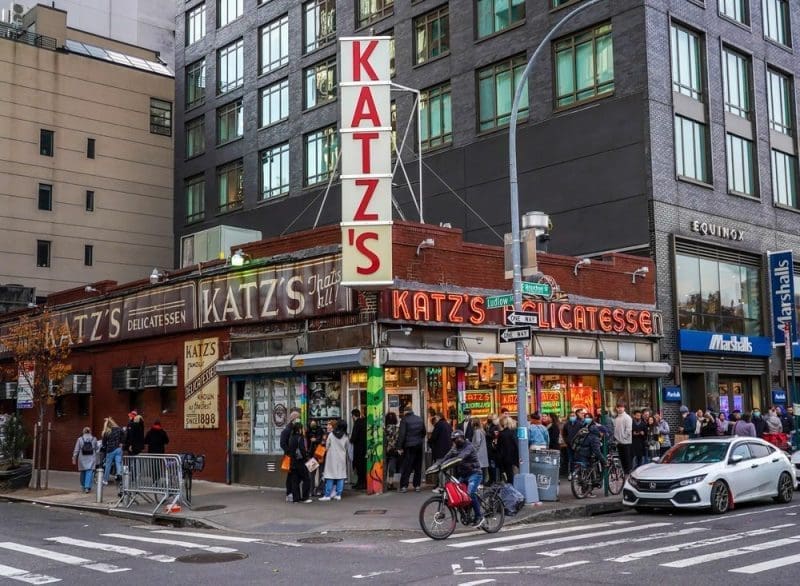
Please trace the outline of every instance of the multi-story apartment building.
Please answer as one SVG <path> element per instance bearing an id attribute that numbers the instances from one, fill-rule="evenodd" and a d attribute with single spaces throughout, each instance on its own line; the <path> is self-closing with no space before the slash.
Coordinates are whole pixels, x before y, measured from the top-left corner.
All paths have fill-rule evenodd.
<path id="1" fill-rule="evenodd" d="M 772 345 L 783 340 L 771 321 L 767 251 L 800 249 L 798 230 L 796 80 L 800 67 L 792 48 L 800 42 L 800 4 L 787 0 L 609 0 L 593 4 L 565 23 L 545 46 L 529 78 L 520 111 L 518 142 L 521 210 L 542 209 L 552 217 L 551 251 L 590 256 L 605 251 L 629 251 L 655 258 L 656 274 L 631 274 L 643 286 L 655 286 L 665 321 L 664 357 L 674 368 L 663 397 L 675 415 L 679 402 L 722 410 L 749 409 L 785 399 L 784 358 Z M 499 243 L 509 226 L 507 128 L 515 84 L 540 41 L 566 15 L 589 0 L 192 0 L 182 4 L 177 23 L 176 74 L 176 237 L 219 224 L 243 226 L 274 235 L 313 226 L 319 212 L 323 225 L 339 221 L 337 167 L 337 36 L 384 34 L 394 37 L 394 83 L 421 91 L 420 124 L 399 158 L 414 167 L 417 141 L 422 149 L 424 221 L 447 222 L 463 230 L 470 241 Z M 393 193 L 400 216 L 419 218 L 404 175 L 397 171 Z M 413 111 L 414 95 L 394 92 L 398 142 Z M 606 380 L 606 404 L 613 403 L 624 381 Z M 413 189 L 418 188 L 413 170 L 408 171 Z"/>
<path id="2" fill-rule="evenodd" d="M 66 27 L 66 12 L 39 5 L 27 12 L 20 27 L 0 24 L 0 198 L 0 283 L 15 283 L 34 288 L 38 296 L 104 279 L 127 281 L 145 276 L 155 267 L 172 266 L 172 218 L 173 150 L 172 132 L 173 74 L 149 51 Z"/>

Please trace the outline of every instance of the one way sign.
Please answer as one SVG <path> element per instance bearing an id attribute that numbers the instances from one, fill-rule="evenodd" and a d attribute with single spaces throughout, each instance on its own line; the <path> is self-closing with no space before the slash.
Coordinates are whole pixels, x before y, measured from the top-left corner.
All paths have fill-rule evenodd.
<path id="1" fill-rule="evenodd" d="M 533 312 L 513 311 L 505 313 L 505 323 L 512 326 L 523 325 L 538 326 L 538 314 Z"/>
<path id="2" fill-rule="evenodd" d="M 498 337 L 501 342 L 505 342 L 527 340 L 531 340 L 531 328 L 527 326 L 523 326 L 521 327 L 514 327 L 502 328 L 498 330 Z"/>

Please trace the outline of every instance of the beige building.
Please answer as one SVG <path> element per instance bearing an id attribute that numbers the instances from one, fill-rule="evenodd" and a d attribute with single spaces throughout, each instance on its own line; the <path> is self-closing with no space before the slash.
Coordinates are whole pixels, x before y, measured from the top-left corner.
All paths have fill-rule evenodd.
<path id="1" fill-rule="evenodd" d="M 172 217 L 173 156 L 172 115 L 174 80 L 171 71 L 156 61 L 156 55 L 150 51 L 66 27 L 66 12 L 39 5 L 26 12 L 21 29 L 0 23 L 0 284 L 16 283 L 35 288 L 38 296 L 104 279 L 124 282 L 148 276 L 154 267 L 171 267 L 173 262 Z"/>

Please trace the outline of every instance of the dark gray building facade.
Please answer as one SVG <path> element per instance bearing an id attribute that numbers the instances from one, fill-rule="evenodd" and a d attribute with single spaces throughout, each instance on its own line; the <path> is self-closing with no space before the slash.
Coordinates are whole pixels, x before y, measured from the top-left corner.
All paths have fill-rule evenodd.
<path id="1" fill-rule="evenodd" d="M 793 49 L 800 43 L 800 4 L 783 0 L 607 0 L 587 9 L 563 26 L 542 53 L 531 74 L 518 134 L 521 210 L 545 210 L 553 220 L 550 251 L 591 256 L 606 251 L 627 251 L 656 258 L 657 274 L 631 278 L 656 288 L 667 331 L 662 350 L 674 368 L 666 387 L 681 387 L 681 400 L 693 408 L 752 409 L 782 399 L 786 368 L 771 325 L 766 251 L 800 250 L 798 231 L 796 82 L 800 66 Z M 388 34 L 394 37 L 394 83 L 421 90 L 422 196 L 425 222 L 462 228 L 468 240 L 499 245 L 509 228 L 507 124 L 514 84 L 539 41 L 561 19 L 585 0 L 193 0 L 177 2 L 175 232 L 178 243 L 183 235 L 221 224 L 258 229 L 267 237 L 282 234 L 340 220 L 337 162 L 336 36 Z M 414 221 L 420 217 L 404 174 L 397 169 L 394 193 L 398 215 Z M 401 155 L 413 192 L 417 191 L 417 128 L 415 119 Z M 398 144 L 414 111 L 414 93 L 394 92 Z"/>

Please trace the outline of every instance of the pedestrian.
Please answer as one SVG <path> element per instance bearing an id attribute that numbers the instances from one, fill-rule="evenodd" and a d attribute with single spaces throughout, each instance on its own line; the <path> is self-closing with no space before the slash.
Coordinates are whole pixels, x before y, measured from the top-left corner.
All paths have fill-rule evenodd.
<path id="1" fill-rule="evenodd" d="M 489 464 L 488 473 L 490 485 L 496 483 L 499 476 L 497 463 L 498 459 L 497 444 L 500 431 L 498 416 L 494 413 L 490 413 L 487 417 L 485 423 L 485 427 L 487 443 L 487 451 L 489 459 Z"/>
<path id="2" fill-rule="evenodd" d="M 351 411 L 353 423 L 350 439 L 353 451 L 353 469 L 356 477 L 352 487 L 357 490 L 365 490 L 367 477 L 366 473 L 367 441 L 367 435 L 366 420 L 362 415 L 360 410 L 356 408 Z"/>
<path id="3" fill-rule="evenodd" d="M 347 426 L 345 422 L 339 420 L 333 427 L 332 432 L 328 434 L 326 441 L 325 470 L 325 482 L 324 495 L 318 501 L 341 500 L 347 473 L 347 455 L 349 451 L 349 440 L 346 432 Z M 386 415 L 394 415 L 392 412 Z"/>
<path id="4" fill-rule="evenodd" d="M 630 473 L 632 461 L 632 418 L 626 412 L 625 407 L 625 403 L 620 401 L 616 404 L 617 415 L 614 421 L 614 429 L 613 436 L 617 444 L 623 470 L 626 475 Z"/>
<path id="5" fill-rule="evenodd" d="M 683 418 L 682 433 L 690 438 L 697 437 L 697 429 L 696 431 L 697 418 L 695 414 L 690 411 L 686 405 L 681 405 L 679 410 L 682 418 Z"/>
<path id="6" fill-rule="evenodd" d="M 782 413 L 780 418 L 782 423 L 782 432 L 786 434 L 792 434 L 795 430 L 794 412 L 793 407 L 789 404 Z"/>
<path id="7" fill-rule="evenodd" d="M 308 450 L 306 440 L 303 433 L 303 426 L 301 421 L 293 421 L 288 446 L 291 459 L 290 472 L 293 500 L 294 503 L 311 503 L 308 468 L 305 465 L 310 456 Z"/>
<path id="8" fill-rule="evenodd" d="M 472 525 L 480 528 L 484 522 L 479 499 L 477 493 L 482 477 L 479 460 L 475 448 L 466 438 L 463 432 L 459 428 L 452 435 L 453 448 L 446 454 L 446 458 L 456 458 L 460 460 L 455 470 L 457 476 L 460 482 L 466 484 L 473 509 L 474 517 Z"/>
<path id="9" fill-rule="evenodd" d="M 702 437 L 717 437 L 717 423 L 716 418 L 713 412 L 708 409 L 702 416 L 701 424 L 700 435 Z"/>
<path id="10" fill-rule="evenodd" d="M 450 450 L 451 444 L 450 438 L 453 431 L 447 420 L 445 420 L 442 413 L 439 413 L 433 417 L 433 427 L 428 444 L 431 451 L 431 455 L 432 461 L 436 462 L 444 458 L 445 454 Z M 436 480 L 436 485 L 432 492 L 441 492 L 443 483 L 442 474 L 438 474 Z"/>
<path id="11" fill-rule="evenodd" d="M 109 480 L 110 473 L 112 465 L 115 466 L 115 473 L 118 483 L 122 473 L 122 460 L 123 444 L 125 439 L 123 430 L 118 425 L 113 418 L 107 417 L 104 421 L 104 426 L 102 436 L 103 447 L 106 453 L 104 465 L 103 485 L 107 485 Z"/>
<path id="12" fill-rule="evenodd" d="M 634 469 L 646 463 L 647 458 L 646 451 L 646 445 L 648 430 L 647 422 L 642 417 L 641 411 L 637 409 L 633 412 L 633 416 L 631 432 L 632 438 L 632 468 Z"/>
<path id="13" fill-rule="evenodd" d="M 516 434 L 517 422 L 511 417 L 506 415 L 500 418 L 500 431 L 497 443 L 498 461 L 497 463 L 502 475 L 505 475 L 505 481 L 509 484 L 513 484 L 514 468 L 519 466 L 520 457 L 518 444 Z"/>
<path id="14" fill-rule="evenodd" d="M 724 412 L 720 412 L 719 416 L 717 419 L 717 436 L 723 436 L 728 435 L 728 428 L 730 423 L 727 418 Z"/>
<path id="15" fill-rule="evenodd" d="M 531 416 L 531 423 L 528 432 L 528 444 L 530 450 L 534 450 L 547 449 L 549 442 L 549 434 L 547 428 L 543 425 L 541 416 L 537 410 Z"/>
<path id="16" fill-rule="evenodd" d="M 575 449 L 576 463 L 585 468 L 592 466 L 598 465 L 605 469 L 606 465 L 605 460 L 601 450 L 601 430 L 589 413 L 585 411 L 582 428 L 575 438 L 573 448 Z M 591 486 L 586 496 L 590 498 L 594 498 L 593 490 L 600 487 L 603 484 L 597 479 Z"/>
<path id="17" fill-rule="evenodd" d="M 747 413 L 742 415 L 741 420 L 737 420 L 734 425 L 731 433 L 736 436 L 752 437 L 756 437 L 756 430 L 755 426 L 752 422 L 751 414 Z"/>
<path id="18" fill-rule="evenodd" d="M 291 458 L 289 450 L 289 440 L 291 435 L 293 423 L 300 417 L 300 411 L 296 408 L 292 408 L 289 414 L 287 423 L 281 432 L 279 440 L 279 445 L 284 454 L 284 458 L 289 458 L 291 463 Z M 292 502 L 293 498 L 292 486 L 291 485 L 292 479 L 290 470 L 287 470 L 287 475 L 285 481 L 286 502 Z"/>
<path id="19" fill-rule="evenodd" d="M 425 426 L 421 418 L 413 413 L 413 409 L 410 405 L 405 408 L 399 427 L 398 441 L 399 453 L 403 458 L 400 486 L 400 493 L 406 493 L 409 480 L 413 471 L 413 487 L 416 492 L 420 492 L 423 442 L 425 437 Z"/>
<path id="20" fill-rule="evenodd" d="M 125 453 L 132 455 L 137 455 L 144 450 L 145 443 L 144 438 L 145 434 L 143 418 L 135 409 L 128 414 L 129 419 L 125 436 L 124 449 Z"/>
<path id="21" fill-rule="evenodd" d="M 470 408 L 463 408 L 463 419 L 458 425 L 458 429 L 464 433 L 466 440 L 471 442 L 473 439 L 473 428 L 471 424 L 471 413 L 472 413 Z"/>
<path id="22" fill-rule="evenodd" d="M 670 429 L 668 422 L 663 417 L 661 413 L 657 412 L 654 417 L 659 429 L 659 444 L 660 442 L 659 456 L 661 456 L 669 450 L 671 446 Z"/>
<path id="23" fill-rule="evenodd" d="M 763 438 L 763 435 L 766 431 L 766 421 L 762 416 L 761 412 L 759 408 L 754 408 L 752 412 L 752 423 L 755 429 L 756 437 Z"/>
<path id="24" fill-rule="evenodd" d="M 550 420 L 548 421 L 543 420 L 543 424 L 545 424 L 549 435 L 549 449 L 552 450 L 560 451 L 561 446 L 560 442 L 561 434 L 561 426 L 557 413 L 552 413 L 544 415 Z"/>
<path id="25" fill-rule="evenodd" d="M 166 445 L 169 443 L 169 438 L 167 433 L 163 428 L 159 419 L 155 419 L 151 427 L 147 432 L 144 438 L 144 444 L 147 445 L 148 453 L 153 454 L 164 454 Z"/>
<path id="26" fill-rule="evenodd" d="M 472 443 L 478 455 L 478 459 L 482 470 L 482 482 L 485 482 L 489 465 L 487 439 L 486 434 L 481 425 L 480 420 L 476 417 L 471 418 L 471 423 L 473 430 L 473 436 Z"/>
<path id="27" fill-rule="evenodd" d="M 396 412 L 390 411 L 385 415 L 384 430 L 384 437 L 386 460 L 386 476 L 387 490 L 395 490 L 395 485 L 396 476 L 398 469 L 399 458 L 398 449 L 398 442 L 399 426 Z M 326 477 L 326 487 L 327 485 L 327 475 Z"/>
<path id="28" fill-rule="evenodd" d="M 780 418 L 778 414 L 778 408 L 773 406 L 767 413 L 766 418 L 765 416 L 766 433 L 775 434 L 783 433 L 783 426 Z"/>
<path id="29" fill-rule="evenodd" d="M 573 441 L 579 429 L 583 426 L 584 410 L 580 408 L 571 413 L 565 423 L 562 431 L 566 448 L 568 480 L 572 480 L 575 458 L 575 452 L 572 446 Z"/>
<path id="30" fill-rule="evenodd" d="M 646 451 L 646 464 L 660 456 L 661 438 L 661 432 L 658 424 L 657 424 L 655 416 L 651 415 L 646 419 L 647 428 Z"/>
<path id="31" fill-rule="evenodd" d="M 325 432 L 316 419 L 312 419 L 309 423 L 306 435 L 310 455 L 315 456 L 317 449 L 320 445 L 324 445 L 323 440 Z M 313 496 L 322 496 L 322 473 L 321 466 L 320 466 L 310 473 L 310 480 L 311 492 Z M 319 462 L 324 458 L 317 458 L 317 461 Z"/>
<path id="32" fill-rule="evenodd" d="M 91 433 L 90 427 L 84 427 L 82 433 L 77 439 L 73 450 L 72 461 L 73 465 L 77 464 L 80 475 L 81 485 L 84 493 L 91 493 L 92 482 L 92 478 L 95 466 L 95 456 L 98 449 L 98 441 Z"/>

